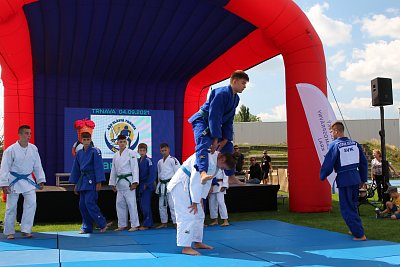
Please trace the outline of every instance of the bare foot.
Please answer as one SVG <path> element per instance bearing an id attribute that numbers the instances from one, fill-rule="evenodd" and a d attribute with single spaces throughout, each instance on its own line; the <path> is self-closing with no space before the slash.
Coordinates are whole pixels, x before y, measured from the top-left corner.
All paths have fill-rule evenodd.
<path id="1" fill-rule="evenodd" d="M 22 236 L 26 238 L 31 238 L 34 236 L 30 233 L 21 232 Z"/>
<path id="2" fill-rule="evenodd" d="M 115 231 L 121 231 L 126 230 L 126 227 L 119 227 L 114 230 Z"/>
<path id="3" fill-rule="evenodd" d="M 140 226 L 138 230 L 148 230 L 149 228 L 150 227 L 141 226 L 141 228 Z"/>
<path id="4" fill-rule="evenodd" d="M 105 227 L 100 229 L 100 233 L 102 233 L 106 232 L 108 228 L 108 223 Z"/>
<path id="5" fill-rule="evenodd" d="M 230 225 L 228 221 L 225 221 L 219 226 L 224 227 L 229 226 Z"/>
<path id="6" fill-rule="evenodd" d="M 197 251 L 190 247 L 184 247 L 182 250 L 182 254 L 190 255 L 195 256 L 200 256 L 201 254 Z"/>
<path id="7" fill-rule="evenodd" d="M 209 226 L 213 226 L 218 225 L 218 221 L 217 220 L 213 220 L 209 225 Z"/>
<path id="8" fill-rule="evenodd" d="M 167 223 L 161 223 L 160 225 L 156 227 L 156 229 L 167 228 L 168 227 Z"/>
<path id="9" fill-rule="evenodd" d="M 12 234 L 8 235 L 7 238 L 8 240 L 12 240 L 15 239 L 14 235 Z"/>
<path id="10" fill-rule="evenodd" d="M 139 228 L 137 227 L 133 227 L 128 230 L 129 232 L 133 232 L 139 230 Z"/>
<path id="11" fill-rule="evenodd" d="M 363 235 L 363 236 L 359 238 L 355 237 L 354 236 L 353 240 L 358 241 L 366 241 L 367 239 L 365 235 Z"/>
<path id="12" fill-rule="evenodd" d="M 208 225 L 204 223 L 203 225 L 204 229 L 206 227 L 208 227 Z"/>
<path id="13" fill-rule="evenodd" d="M 89 233 L 82 230 L 78 233 L 81 234 L 87 234 Z"/>
<path id="14" fill-rule="evenodd" d="M 215 249 L 213 247 L 200 242 L 195 242 L 194 244 L 194 248 L 199 249 L 208 249 L 210 250 Z"/>
<path id="15" fill-rule="evenodd" d="M 230 176 L 229 178 L 229 182 L 228 180 L 229 184 L 245 185 L 245 183 L 240 181 L 239 179 L 234 176 Z"/>

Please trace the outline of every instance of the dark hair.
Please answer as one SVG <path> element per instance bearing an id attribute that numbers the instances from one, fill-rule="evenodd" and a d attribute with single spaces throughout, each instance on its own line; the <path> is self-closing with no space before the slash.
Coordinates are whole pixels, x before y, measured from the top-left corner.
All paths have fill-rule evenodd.
<path id="1" fill-rule="evenodd" d="M 138 149 L 144 148 L 147 152 L 147 147 L 148 149 L 147 144 L 143 143 L 141 143 L 138 145 Z"/>
<path id="2" fill-rule="evenodd" d="M 118 134 L 117 140 L 125 140 L 128 138 L 124 135 L 120 134 L 119 136 Z"/>
<path id="3" fill-rule="evenodd" d="M 21 125 L 18 129 L 18 134 L 22 134 L 23 130 L 27 129 L 31 129 L 29 125 Z"/>
<path id="4" fill-rule="evenodd" d="M 231 153 L 226 153 L 221 155 L 225 156 L 225 162 L 229 170 L 230 169 L 234 169 L 236 165 L 237 161 L 236 161 Z"/>
<path id="5" fill-rule="evenodd" d="M 344 132 L 344 126 L 342 122 L 338 121 L 334 122 L 331 126 L 331 129 L 336 128 L 336 130 L 338 130 L 340 132 Z"/>
<path id="6" fill-rule="evenodd" d="M 169 145 L 166 143 L 161 143 L 160 145 L 160 149 L 165 148 L 169 148 Z"/>
<path id="7" fill-rule="evenodd" d="M 84 138 L 91 138 L 91 134 L 88 132 L 82 132 L 81 135 L 82 140 Z"/>
<path id="8" fill-rule="evenodd" d="M 234 79 L 243 79 L 247 81 L 247 82 L 249 81 L 249 77 L 244 71 L 240 70 L 238 70 L 234 71 L 231 75 L 230 80 L 231 83 Z"/>

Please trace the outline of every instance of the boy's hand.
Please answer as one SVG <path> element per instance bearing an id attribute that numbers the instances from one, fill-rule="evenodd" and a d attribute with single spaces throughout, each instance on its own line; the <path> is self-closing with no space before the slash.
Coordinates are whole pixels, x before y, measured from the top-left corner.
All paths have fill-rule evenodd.
<path id="1" fill-rule="evenodd" d="M 74 188 L 74 194 L 77 195 L 78 195 L 77 189 L 77 185 L 75 185 Z"/>
<path id="2" fill-rule="evenodd" d="M 144 183 L 143 190 L 146 190 L 147 189 L 147 185 L 145 184 Z"/>
<path id="3" fill-rule="evenodd" d="M 197 214 L 198 210 L 197 203 L 191 203 L 193 204 L 188 207 L 190 213 L 194 212 L 193 213 L 194 215 Z"/>
<path id="4" fill-rule="evenodd" d="M 43 190 L 44 186 L 44 183 L 40 183 L 38 184 L 40 188 L 40 190 Z"/>
<path id="5" fill-rule="evenodd" d="M 101 183 L 96 183 L 96 191 L 99 192 L 101 188 Z"/>
<path id="6" fill-rule="evenodd" d="M 221 151 L 224 146 L 225 146 L 228 141 L 227 139 L 224 139 L 220 142 L 219 142 L 217 146 L 218 146 L 217 150 L 220 151 Z"/>
<path id="7" fill-rule="evenodd" d="M 10 187 L 8 186 L 3 186 L 2 189 L 4 194 L 10 194 L 11 192 L 10 191 Z"/>
<path id="8" fill-rule="evenodd" d="M 214 153 L 218 147 L 218 138 L 215 138 L 213 141 L 213 142 L 210 149 L 212 151 L 210 151 L 212 155 Z"/>
<path id="9" fill-rule="evenodd" d="M 224 192 L 226 189 L 226 187 L 222 187 L 220 190 L 220 192 Z"/>
<path id="10" fill-rule="evenodd" d="M 136 189 L 138 185 L 138 183 L 133 183 L 132 185 L 131 183 L 130 190 L 132 191 Z"/>
<path id="11" fill-rule="evenodd" d="M 117 190 L 116 186 L 112 186 L 112 190 L 113 192 L 117 192 Z"/>
<path id="12" fill-rule="evenodd" d="M 212 179 L 213 178 L 210 174 L 209 176 L 206 171 L 203 171 L 200 173 L 201 177 L 201 182 L 202 184 L 206 184 L 207 181 Z"/>

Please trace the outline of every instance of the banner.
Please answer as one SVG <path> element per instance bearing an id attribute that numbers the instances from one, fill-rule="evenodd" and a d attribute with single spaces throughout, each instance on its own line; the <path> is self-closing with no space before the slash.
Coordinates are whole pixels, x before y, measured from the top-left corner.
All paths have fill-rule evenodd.
<path id="1" fill-rule="evenodd" d="M 321 164 L 322 165 L 325 156 L 328 150 L 328 145 L 334 140 L 330 132 L 331 124 L 336 121 L 336 117 L 332 108 L 326 96 L 318 88 L 313 85 L 304 83 L 300 83 L 296 85 L 305 113 L 313 140 L 315 148 Z M 332 188 L 332 193 L 335 193 L 336 189 L 335 183 L 336 173 L 334 172 L 327 178 Z"/>

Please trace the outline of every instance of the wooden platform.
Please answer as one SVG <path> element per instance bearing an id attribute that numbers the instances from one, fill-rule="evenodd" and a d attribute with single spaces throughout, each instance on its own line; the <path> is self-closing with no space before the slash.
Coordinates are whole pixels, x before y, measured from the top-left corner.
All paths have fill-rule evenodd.
<path id="1" fill-rule="evenodd" d="M 79 196 L 75 195 L 73 191 L 73 186 L 65 186 L 61 187 L 51 186 L 45 186 L 44 190 L 37 192 L 37 208 L 35 220 L 36 223 L 53 222 L 81 222 L 81 217 L 79 210 Z M 228 212 L 243 212 L 258 211 L 277 210 L 277 193 L 279 189 L 278 185 L 249 185 L 239 186 L 232 185 L 228 190 L 225 196 Z M 116 213 L 115 204 L 116 194 L 108 186 L 104 186 L 99 193 L 99 205 L 104 215 L 108 220 L 112 220 L 116 219 Z M 158 201 L 158 195 L 154 193 L 152 201 L 153 218 L 155 222 L 159 222 Z M 22 215 L 22 195 L 18 203 L 17 219 L 19 222 Z"/>

